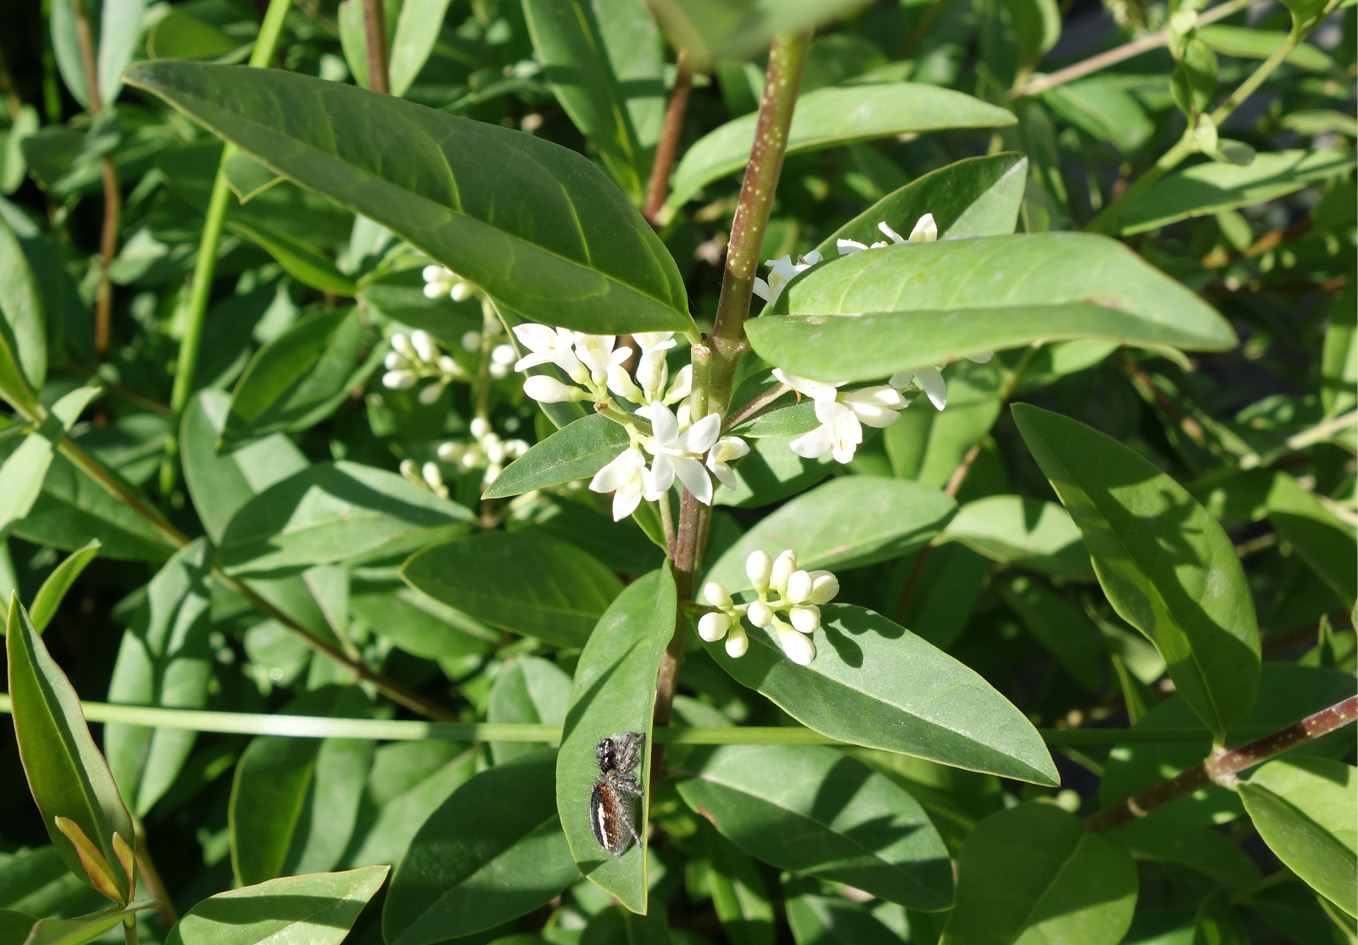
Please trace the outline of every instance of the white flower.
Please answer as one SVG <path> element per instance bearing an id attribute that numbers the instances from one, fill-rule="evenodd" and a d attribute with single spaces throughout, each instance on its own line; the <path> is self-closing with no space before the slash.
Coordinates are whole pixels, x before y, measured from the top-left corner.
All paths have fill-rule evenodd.
<path id="1" fill-rule="evenodd" d="M 514 326 L 513 332 L 523 346 L 531 352 L 514 363 L 514 371 L 523 371 L 530 367 L 546 364 L 553 364 L 565 371 L 572 379 L 581 382 L 587 373 L 574 352 L 575 334 L 566 329 L 527 323 Z"/>
<path id="2" fill-rule="evenodd" d="M 427 298 L 434 299 L 451 294 L 452 287 L 460 281 L 452 271 L 438 264 L 434 264 L 424 267 L 422 274 L 425 284 L 423 291 Z"/>
<path id="3" fill-rule="evenodd" d="M 670 488 L 676 476 L 696 499 L 706 505 L 711 505 L 713 489 L 712 481 L 701 459 L 714 445 L 720 429 L 720 417 L 716 414 L 710 414 L 693 424 L 681 433 L 675 416 L 664 404 L 656 403 L 639 409 L 637 413 L 652 422 L 652 435 L 644 445 L 654 458 L 651 466 L 653 490 L 662 493 Z"/>
<path id="4" fill-rule="evenodd" d="M 903 390 L 909 388 L 912 383 L 925 393 L 937 410 L 943 410 L 947 402 L 947 394 L 946 383 L 941 373 L 940 367 L 926 367 L 912 370 L 902 371 L 892 375 L 888 382 L 891 387 Z M 993 357 L 993 352 L 985 352 L 977 355 L 968 356 L 968 360 L 977 363 L 988 363 Z"/>
<path id="5" fill-rule="evenodd" d="M 875 428 L 884 428 L 896 422 L 899 418 L 899 412 L 907 406 L 906 402 L 899 391 L 890 386 L 880 385 L 839 394 L 837 398 L 838 402 L 849 408 L 862 423 Z"/>
<path id="6" fill-rule="evenodd" d="M 890 239 L 891 243 L 884 241 L 873 242 L 870 246 L 858 241 L 847 239 L 837 239 L 836 244 L 839 254 L 844 255 L 865 250 L 881 248 L 893 244 L 900 244 L 908 242 L 931 242 L 937 240 L 938 232 L 936 221 L 931 213 L 927 213 L 917 221 L 908 239 L 903 237 L 884 221 L 878 223 L 878 229 Z"/>
<path id="7" fill-rule="evenodd" d="M 662 402 L 669 405 L 688 397 L 692 391 L 692 364 L 686 364 L 676 373 Z"/>
<path id="8" fill-rule="evenodd" d="M 938 239 L 938 228 L 932 213 L 927 213 L 918 220 L 909 237 L 909 242 L 932 242 Z M 881 226 L 885 226 L 884 222 Z"/>
<path id="9" fill-rule="evenodd" d="M 615 336 L 590 335 L 582 333 L 575 333 L 575 355 L 589 372 L 592 379 L 596 385 L 604 385 L 608 379 L 610 370 L 615 366 L 619 366 L 631 356 L 632 349 L 624 346 L 614 350 Z"/>
<path id="10" fill-rule="evenodd" d="M 644 394 L 637 386 L 623 364 L 620 362 L 609 366 L 607 378 L 607 389 L 616 395 L 636 404 L 642 404 L 646 402 Z"/>
<path id="11" fill-rule="evenodd" d="M 648 488 L 646 460 L 642 453 L 634 447 L 630 447 L 597 472 L 589 484 L 589 490 L 600 493 L 613 493 L 613 517 L 616 522 L 628 516 L 636 509 Z"/>
<path id="12" fill-rule="evenodd" d="M 766 260 L 765 265 L 770 267 L 769 277 L 767 281 L 761 278 L 755 278 L 753 288 L 753 293 L 770 304 L 774 304 L 785 286 L 798 274 L 820 261 L 822 257 L 819 251 L 814 251 L 799 258 L 797 263 L 793 263 L 789 255 L 773 260 Z"/>
<path id="13" fill-rule="evenodd" d="M 796 454 L 812 461 L 831 453 L 837 462 L 846 463 L 852 459 L 862 439 L 862 424 L 882 429 L 895 422 L 907 404 L 898 391 L 888 386 L 876 386 L 842 393 L 837 390 L 839 385 L 816 381 L 775 369 L 772 374 L 781 382 L 815 401 L 815 412 L 822 425 L 790 442 L 789 446 Z"/>
<path id="14" fill-rule="evenodd" d="M 730 488 L 736 488 L 737 482 L 734 471 L 730 468 L 730 462 L 741 458 L 749 453 L 750 447 L 742 438 L 733 436 L 727 436 L 719 439 L 710 450 L 706 463 L 707 467 L 720 483 Z"/>
<path id="15" fill-rule="evenodd" d="M 565 384 L 553 377 L 546 375 L 535 375 L 525 379 L 523 390 L 528 397 L 541 403 L 574 402 L 589 399 L 590 395 L 582 389 Z"/>

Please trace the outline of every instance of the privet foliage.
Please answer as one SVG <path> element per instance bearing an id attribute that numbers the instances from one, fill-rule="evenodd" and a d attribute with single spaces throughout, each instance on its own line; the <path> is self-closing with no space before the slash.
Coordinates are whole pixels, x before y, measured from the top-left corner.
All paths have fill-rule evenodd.
<path id="1" fill-rule="evenodd" d="M 1331 0 L 1070 4 L 883 0 L 346 0 L 336 3 L 52 0 L 9 12 L 0 52 L 0 561 L 12 737 L 0 741 L 0 943 L 524 942 L 938 943 L 1354 942 L 1358 845 L 1353 741 L 1358 495 L 1354 6 Z M 635 768 L 605 779 L 597 746 L 629 734 L 642 745 Z M 607 827 L 624 839 L 618 856 L 596 838 Z"/>

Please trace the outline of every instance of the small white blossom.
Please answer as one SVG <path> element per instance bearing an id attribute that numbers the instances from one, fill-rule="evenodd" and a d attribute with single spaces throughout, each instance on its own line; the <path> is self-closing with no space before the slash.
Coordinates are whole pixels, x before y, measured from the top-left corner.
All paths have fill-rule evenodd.
<path id="1" fill-rule="evenodd" d="M 461 336 L 460 343 L 463 349 L 467 351 L 476 351 L 480 349 L 482 338 L 481 333 L 470 329 Z"/>
<path id="2" fill-rule="evenodd" d="M 706 463 L 707 467 L 719 482 L 729 488 L 736 488 L 737 480 L 734 472 L 729 465 L 732 461 L 740 459 L 749 453 L 750 447 L 742 438 L 734 436 L 726 436 L 719 439 L 710 450 Z"/>
<path id="3" fill-rule="evenodd" d="M 438 401 L 444 389 L 444 385 L 440 383 L 429 384 L 418 393 L 417 398 L 422 405 L 431 406 Z"/>
<path id="4" fill-rule="evenodd" d="M 792 604 L 805 604 L 810 598 L 812 587 L 812 580 L 808 572 L 804 570 L 797 570 L 790 575 L 787 582 L 785 596 Z"/>
<path id="5" fill-rule="evenodd" d="M 676 416 L 665 405 L 657 403 L 643 408 L 637 413 L 652 422 L 652 436 L 643 444 L 654 458 L 651 466 L 655 489 L 662 493 L 669 490 L 676 476 L 696 499 L 706 505 L 711 505 L 713 490 L 712 481 L 701 459 L 714 445 L 720 429 L 720 416 L 711 414 L 694 423 L 681 433 Z"/>
<path id="6" fill-rule="evenodd" d="M 886 241 L 878 241 L 868 245 L 855 240 L 845 239 L 837 239 L 836 244 L 840 254 L 845 255 L 861 251 L 880 248 L 893 244 L 902 244 L 908 242 L 930 242 L 938 240 L 938 230 L 936 222 L 931 213 L 927 213 L 917 221 L 908 239 L 903 237 L 884 221 L 878 223 L 878 229 L 890 239 L 890 244 Z"/>
<path id="7" fill-rule="evenodd" d="M 932 213 L 927 213 L 917 221 L 908 239 L 911 242 L 932 242 L 938 239 L 938 228 Z"/>
<path id="8" fill-rule="evenodd" d="M 546 375 L 537 375 L 526 378 L 523 387 L 525 394 L 532 399 L 542 403 L 575 402 L 591 398 L 589 393 L 579 388 L 565 384 L 553 377 Z"/>
<path id="9" fill-rule="evenodd" d="M 411 345 L 419 361 L 428 364 L 433 364 L 437 362 L 439 357 L 438 347 L 435 341 L 425 330 L 415 330 L 410 337 Z"/>
<path id="10" fill-rule="evenodd" d="M 698 633 L 705 642 L 713 643 L 725 637 L 728 656 L 738 658 L 748 650 L 749 641 L 741 622 L 742 617 L 752 625 L 773 632 L 785 654 L 796 663 L 806 666 L 816 655 L 815 645 L 806 637 L 822 627 L 820 604 L 828 603 L 838 591 L 838 581 L 831 572 L 824 570 L 809 571 L 797 569 L 796 554 L 790 549 L 780 553 L 776 560 L 760 548 L 747 557 L 746 570 L 758 598 L 747 603 L 736 603 L 727 589 L 719 583 L 710 582 L 703 587 L 703 595 L 715 610 L 699 618 Z"/>
<path id="11" fill-rule="evenodd" d="M 831 572 L 827 570 L 815 570 L 808 573 L 812 580 L 812 589 L 809 600 L 812 604 L 821 605 L 828 603 L 838 594 L 840 588 L 837 577 Z"/>
<path id="12" fill-rule="evenodd" d="M 614 349 L 615 336 L 590 335 L 576 332 L 575 337 L 575 355 L 590 373 L 590 377 L 596 385 L 604 385 L 608 378 L 609 372 L 615 365 L 619 366 L 631 356 L 632 350 L 625 346 Z"/>
<path id="13" fill-rule="evenodd" d="M 730 593 L 724 586 L 717 582 L 709 582 L 704 586 L 703 593 L 707 600 L 715 606 L 724 610 L 733 606 L 733 599 Z"/>
<path id="14" fill-rule="evenodd" d="M 777 635 L 778 643 L 790 660 L 799 665 L 807 666 L 814 660 L 816 653 L 815 647 L 809 636 L 799 633 L 790 626 L 775 618 L 773 628 Z"/>
<path id="15" fill-rule="evenodd" d="M 662 401 L 667 405 L 673 404 L 690 396 L 692 389 L 692 364 L 686 364 L 675 375 Z"/>
<path id="16" fill-rule="evenodd" d="M 635 511 L 645 493 L 649 492 L 646 459 L 636 447 L 630 447 L 596 473 L 590 483 L 589 490 L 600 493 L 613 493 L 613 516 L 615 521 L 620 521 Z"/>
<path id="17" fill-rule="evenodd" d="M 775 618 L 771 607 L 763 601 L 754 601 L 749 606 L 746 616 L 754 626 L 763 628 L 771 625 Z"/>
<path id="18" fill-rule="evenodd" d="M 556 328 L 530 323 L 514 326 L 513 331 L 520 343 L 531 352 L 514 363 L 514 371 L 523 371 L 531 367 L 547 364 L 552 364 L 562 369 L 573 380 L 580 382 L 583 378 L 585 371 L 574 351 L 575 333 L 563 328 Z"/>
<path id="19" fill-rule="evenodd" d="M 766 260 L 765 265 L 771 268 L 767 282 L 761 278 L 755 278 L 753 288 L 753 293 L 770 304 L 775 303 L 785 286 L 798 274 L 821 261 L 822 256 L 819 251 L 814 251 L 799 258 L 797 263 L 793 263 L 790 256 L 786 255 L 775 260 Z"/>
<path id="20" fill-rule="evenodd" d="M 796 557 L 793 550 L 789 549 L 782 552 L 774 561 L 771 570 L 769 586 L 781 595 L 786 595 L 789 578 L 796 569 Z"/>
<path id="21" fill-rule="evenodd" d="M 899 410 L 906 408 L 906 401 L 894 387 L 878 386 L 842 393 L 837 390 L 839 385 L 815 381 L 775 369 L 774 376 L 783 383 L 815 401 L 815 412 L 822 425 L 789 443 L 790 448 L 798 455 L 811 460 L 819 459 L 828 454 L 841 464 L 851 461 L 863 437 L 862 425 L 881 428 L 891 425 L 899 418 Z"/>
<path id="22" fill-rule="evenodd" d="M 936 409 L 943 410 L 947 402 L 947 394 L 946 383 L 941 373 L 940 367 L 927 367 L 895 373 L 888 381 L 890 386 L 902 390 L 907 389 L 912 383 L 924 392 Z M 971 362 L 985 364 L 993 358 L 993 352 L 985 352 L 980 354 L 967 357 Z"/>

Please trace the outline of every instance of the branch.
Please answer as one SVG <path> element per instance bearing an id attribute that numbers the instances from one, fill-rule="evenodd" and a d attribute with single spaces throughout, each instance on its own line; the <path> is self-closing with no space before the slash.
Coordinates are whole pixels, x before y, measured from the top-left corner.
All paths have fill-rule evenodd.
<path id="1" fill-rule="evenodd" d="M 388 58 L 388 46 L 385 27 L 386 18 L 383 0 L 362 0 L 365 40 L 367 54 L 369 86 L 371 90 L 385 94 L 390 94 Z"/>
<path id="2" fill-rule="evenodd" d="M 681 49 L 677 55 L 675 84 L 670 97 L 655 152 L 643 215 L 654 228 L 657 224 L 657 217 L 663 207 L 668 194 L 669 180 L 674 161 L 692 86 L 692 74 L 687 49 Z"/>

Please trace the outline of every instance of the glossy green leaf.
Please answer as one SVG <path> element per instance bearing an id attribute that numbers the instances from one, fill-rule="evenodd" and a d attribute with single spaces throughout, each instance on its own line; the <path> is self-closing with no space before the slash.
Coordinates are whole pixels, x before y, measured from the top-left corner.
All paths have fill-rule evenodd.
<path id="1" fill-rule="evenodd" d="M 1057 504 L 1013 495 L 995 495 L 976 500 L 960 507 L 943 533 L 946 539 L 960 542 L 996 561 L 1050 574 L 1071 580 L 1084 580 L 1091 570 L 1091 563 L 1079 530 L 1065 508 Z"/>
<path id="2" fill-rule="evenodd" d="M 1043 648 L 1050 652 L 1076 683 L 1086 691 L 1097 693 L 1103 690 L 1107 673 L 1108 655 L 1100 637 L 1084 613 L 1054 592 L 1042 582 L 1026 575 L 1013 575 L 996 582 L 995 586 L 1006 604 Z"/>
<path id="3" fill-rule="evenodd" d="M 250 742 L 236 766 L 228 812 L 231 837 L 232 868 L 238 883 L 245 885 L 284 875 L 329 869 L 338 864 L 352 833 L 362 792 L 372 759 L 374 742 L 357 739 L 296 739 L 280 736 L 260 736 Z M 365 713 L 367 701 L 357 690 L 333 687 L 309 692 L 286 708 L 288 713 L 352 717 Z"/>
<path id="4" fill-rule="evenodd" d="M 746 508 L 763 506 L 803 491 L 831 474 L 838 466 L 829 455 L 816 460 L 806 460 L 791 451 L 789 444 L 794 436 L 772 436 L 751 439 L 750 452 L 734 466 L 736 486 L 718 485 L 714 500 L 714 505 L 730 505 Z"/>
<path id="5" fill-rule="evenodd" d="M 415 590 L 490 625 L 564 646 L 581 646 L 599 618 L 622 589 L 621 583 L 608 569 L 577 548 L 533 530 L 511 532 L 489 532 L 431 548 L 413 556 L 402 568 L 402 576 Z"/>
<path id="6" fill-rule="evenodd" d="M 688 49 L 701 69 L 719 60 L 748 58 L 765 51 L 774 35 L 808 32 L 862 5 L 862 0 L 658 0 L 650 8 L 665 29 L 675 47 Z"/>
<path id="7" fill-rule="evenodd" d="M 36 277 L 13 230 L 7 223 L 0 219 L 0 396 L 11 404 L 31 410 L 36 404 L 35 396 L 45 381 L 47 362 L 46 328 L 43 301 Z"/>
<path id="8" fill-rule="evenodd" d="M 744 565 L 751 552 L 762 549 L 773 558 L 788 548 L 796 553 L 799 568 L 843 570 L 895 558 L 918 548 L 940 533 L 957 506 L 943 491 L 912 482 L 871 476 L 845 476 L 830 481 L 794 499 L 759 521 L 713 563 L 703 580 L 718 582 L 734 593 L 751 587 Z"/>
<path id="9" fill-rule="evenodd" d="M 788 133 L 787 148 L 788 155 L 904 134 L 952 128 L 989 128 L 1014 124 L 1013 113 L 958 92 L 929 85 L 905 83 L 885 83 L 822 87 L 799 97 Z M 748 163 L 757 116 L 752 113 L 729 122 L 704 136 L 689 147 L 672 177 L 669 204 L 677 207 L 692 198 L 703 186 L 741 169 Z"/>
<path id="10" fill-rule="evenodd" d="M 649 763 L 657 670 L 666 647 L 674 633 L 677 590 L 668 569 L 662 568 L 628 585 L 605 612 L 591 634 L 577 664 L 556 769 L 556 804 L 570 849 L 579 871 L 632 912 L 646 914 L 648 893 L 646 843 L 651 771 Z M 635 778 L 643 796 L 634 800 L 632 811 L 640 844 L 631 844 L 621 856 L 610 856 L 596 840 L 591 823 L 590 797 L 599 772 L 595 749 L 602 739 L 619 737 L 634 732 L 643 737 Z"/>
<path id="11" fill-rule="evenodd" d="M 468 615 L 409 587 L 395 573 L 381 576 L 355 576 L 350 588 L 349 611 L 368 623 L 374 632 L 408 653 L 435 661 L 456 677 L 478 666 L 500 641 L 500 633 Z"/>
<path id="12" fill-rule="evenodd" d="M 112 840 L 115 833 L 130 845 L 134 838 L 132 823 L 107 764 L 90 735 L 76 693 L 67 677 L 52 659 L 16 594 L 10 602 L 7 624 L 8 687 L 19 754 L 28 783 L 53 843 L 71 872 L 83 878 L 85 870 L 72 842 L 55 826 L 54 819 L 61 816 L 74 822 L 112 868 L 114 881 L 124 902 L 131 898 L 131 879 L 116 865 L 120 862 Z"/>
<path id="13" fill-rule="evenodd" d="M 1268 762 L 1238 787 L 1240 797 L 1259 834 L 1282 862 L 1318 892 L 1353 916 L 1358 898 L 1358 769 L 1344 763 L 1321 758 L 1286 758 Z"/>
<path id="14" fill-rule="evenodd" d="M 108 693 L 109 702 L 135 705 L 201 709 L 207 704 L 212 670 L 210 587 L 211 548 L 201 538 L 176 553 L 151 580 L 121 642 Z M 104 745 L 112 772 L 133 813 L 141 818 L 170 789 L 193 748 L 196 732 L 183 729 L 159 729 L 111 723 L 105 727 Z"/>
<path id="15" fill-rule="evenodd" d="M 12 917 L 21 914 L 0 910 L 0 942 L 27 945 L 78 945 L 99 940 L 107 932 L 122 924 L 125 918 L 155 907 L 156 901 L 134 901 L 124 906 L 116 906 L 91 914 L 69 919 L 22 917 L 28 922 L 16 921 L 11 926 Z"/>
<path id="16" fill-rule="evenodd" d="M 649 10 L 630 0 L 593 0 L 592 4 L 602 36 L 604 52 L 619 84 L 622 100 L 642 149 L 653 149 L 660 136 L 668 99 L 665 78 L 669 66 L 666 55 L 667 47 L 659 26 Z M 650 156 L 648 152 L 641 167 L 643 181 L 650 173 Z"/>
<path id="17" fill-rule="evenodd" d="M 900 574 L 907 580 L 914 570 L 919 555 L 925 555 L 900 624 L 915 628 L 914 632 L 927 642 L 942 650 L 950 650 L 966 630 L 983 594 L 991 567 L 990 561 L 963 545 L 944 543 L 931 546 L 902 561 Z"/>
<path id="18" fill-rule="evenodd" d="M 101 0 L 99 32 L 97 47 L 97 81 L 102 103 L 112 103 L 121 91 L 123 73 L 138 51 L 141 44 L 144 11 L 147 0 Z"/>
<path id="19" fill-rule="evenodd" d="M 10 455 L 0 463 L 0 534 L 6 533 L 16 521 L 26 517 L 41 493 L 44 481 L 60 443 L 84 409 L 99 393 L 98 387 L 78 388 L 65 395 L 52 407 L 51 412 L 30 434 L 26 435 Z"/>
<path id="20" fill-rule="evenodd" d="M 310 243 L 286 232 L 258 224 L 248 224 L 239 220 L 227 219 L 226 229 L 259 245 L 291 275 L 303 284 L 324 292 L 343 297 L 353 297 L 357 290 L 355 284 L 337 268 L 331 260 Z"/>
<path id="21" fill-rule="evenodd" d="M 1096 75 L 1050 88 L 1042 97 L 1057 117 L 1075 126 L 1097 141 L 1108 141 L 1127 154 L 1137 152 L 1153 134 L 1154 126 L 1138 99 L 1125 89 L 1116 76 Z"/>
<path id="22" fill-rule="evenodd" d="M 268 575 L 300 570 L 313 565 L 400 554 L 467 530 L 472 515 L 466 508 L 441 498 L 394 473 L 345 461 L 313 465 L 261 491 L 234 514 L 222 537 L 217 559 L 231 573 L 239 575 Z"/>
<path id="23" fill-rule="evenodd" d="M 207 64 L 166 62 L 138 65 L 128 72 L 129 83 L 161 96 L 285 176 L 315 188 L 394 231 L 525 318 L 597 333 L 686 329 L 691 324 L 679 271 L 658 237 L 616 189 L 582 156 L 530 135 L 458 117 L 349 86 L 274 70 L 245 70 Z"/>
<path id="24" fill-rule="evenodd" d="M 257 352 L 233 390 L 222 440 L 227 447 L 274 432 L 305 430 L 328 415 L 361 379 L 354 378 L 364 334 L 362 320 L 357 309 L 320 312 L 301 319 Z"/>
<path id="25" fill-rule="evenodd" d="M 778 309 L 799 317 L 763 316 L 746 325 L 752 346 L 764 360 L 801 375 L 829 381 L 865 381 L 883 378 L 900 371 L 1040 341 L 1094 337 L 1126 344 L 1218 350 L 1234 346 L 1236 337 L 1226 321 L 1192 292 L 1160 273 L 1118 242 L 1088 234 L 1046 233 L 930 243 L 910 243 L 857 253 L 821 264 L 793 281 L 779 298 Z"/>
<path id="26" fill-rule="evenodd" d="M 1129 852 L 1108 837 L 1087 832 L 1078 819 L 1053 805 L 1030 803 L 995 814 L 983 821 L 966 841 L 959 856 L 956 903 L 940 945 L 1038 945 L 1059 941 L 1079 942 L 1083 945 L 1117 945 L 1130 928 L 1138 890 L 1136 867 Z"/>
<path id="27" fill-rule="evenodd" d="M 646 914 L 636 914 L 619 905 L 611 904 L 592 916 L 579 937 L 579 945 L 613 945 L 624 942 L 630 945 L 672 945 L 667 910 L 661 900 L 651 903 Z"/>
<path id="28" fill-rule="evenodd" d="M 1170 173 L 1155 183 L 1131 205 L 1126 207 L 1109 225 L 1109 231 L 1129 235 L 1161 227 L 1181 220 L 1267 202 L 1300 189 L 1314 182 L 1345 173 L 1353 167 L 1354 159 L 1349 152 L 1292 150 L 1260 153 L 1246 166 L 1211 161 Z"/>
<path id="29" fill-rule="evenodd" d="M 553 772 L 556 753 L 544 749 L 484 770 L 458 788 L 423 824 L 396 873 L 383 908 L 382 931 L 387 945 L 427 945 L 493 927 L 547 903 L 579 876 L 556 814 Z"/>
<path id="30" fill-rule="evenodd" d="M 241 59 L 249 47 L 228 35 L 215 25 L 176 9 L 172 9 L 152 26 L 147 35 L 146 42 L 147 53 L 150 59 L 221 59 L 235 53 Z"/>
<path id="31" fill-rule="evenodd" d="M 537 657 L 527 657 L 510 661 L 496 677 L 490 692 L 487 710 L 487 721 L 491 723 L 515 723 L 560 725 L 564 722 L 570 698 L 571 677 L 554 663 Z M 498 764 L 533 750 L 533 742 L 492 742 L 490 748 Z"/>
<path id="32" fill-rule="evenodd" d="M 1195 34 L 1219 54 L 1259 60 L 1267 59 L 1277 51 L 1288 38 L 1286 31 L 1264 29 L 1257 26 L 1234 26 L 1219 24 L 1195 26 Z M 1338 68 L 1334 60 L 1317 46 L 1303 42 L 1291 48 L 1284 59 L 1285 63 L 1310 71 L 1324 73 Z"/>
<path id="33" fill-rule="evenodd" d="M 1267 513 L 1279 536 L 1288 542 L 1305 561 L 1312 571 L 1339 594 L 1346 607 L 1352 608 L 1358 595 L 1358 536 L 1352 526 L 1337 518 L 1313 492 L 1302 489 L 1294 478 L 1283 472 L 1277 472 L 1267 497 Z"/>
<path id="34" fill-rule="evenodd" d="M 366 8 L 360 0 L 342 0 L 336 13 L 336 23 L 343 53 L 355 82 L 364 89 L 371 89 L 373 84 L 369 71 L 369 57 L 365 24 L 365 9 L 377 9 Z M 384 24 L 383 35 L 389 39 L 394 36 L 401 3 L 384 4 Z"/>
<path id="35" fill-rule="evenodd" d="M 706 891 L 711 895 L 713 908 L 732 945 L 774 945 L 776 914 L 758 863 L 711 827 L 703 824 L 700 829 L 702 860 L 690 863 L 690 870 L 703 868 Z"/>
<path id="36" fill-rule="evenodd" d="M 842 741 L 907 754 L 974 771 L 987 772 L 1039 784 L 1055 785 L 1059 778 L 1044 743 L 1027 718 L 973 670 L 902 627 L 869 610 L 845 603 L 821 606 L 822 626 L 811 635 L 817 654 L 809 666 L 797 666 L 784 655 L 773 635 L 762 629 L 749 629 L 749 653 L 731 660 L 721 642 L 706 645 L 709 653 L 733 678 L 764 695 L 809 728 Z"/>
<path id="37" fill-rule="evenodd" d="M 945 909 L 951 904 L 952 876 L 947 850 L 922 808 L 906 791 L 862 763 L 828 747 L 808 745 L 728 745 L 693 753 L 686 761 L 677 787 L 688 806 L 710 818 L 722 834 L 753 856 L 776 867 L 846 883 L 878 897 L 927 910 Z"/>
<path id="38" fill-rule="evenodd" d="M 73 552 L 52 571 L 44 581 L 34 598 L 30 616 L 36 629 L 41 634 L 47 627 L 66 594 L 84 569 L 98 554 L 101 548 L 100 542 L 96 538 L 84 547 Z"/>
<path id="39" fill-rule="evenodd" d="M 367 903 L 386 880 L 388 866 L 371 866 L 350 871 L 285 877 L 213 895 L 197 904 L 176 924 L 165 940 L 168 945 L 340 945 Z"/>
<path id="40" fill-rule="evenodd" d="M 1200 902 L 1194 920 L 1193 945 L 1249 945 L 1252 937 L 1241 913 L 1232 906 L 1232 897 L 1224 890 L 1218 889 L 1213 891 Z"/>
<path id="41" fill-rule="evenodd" d="M 796 945 L 828 945 L 832 943 L 854 943 L 858 945 L 899 945 L 901 937 L 873 916 L 865 904 L 854 902 L 840 896 L 803 892 L 797 895 L 789 895 L 785 902 L 787 920 Z"/>
<path id="42" fill-rule="evenodd" d="M 404 96 L 424 66 L 437 43 L 450 0 L 403 0 L 392 39 L 389 60 L 390 92 L 396 96 Z"/>
<path id="43" fill-rule="evenodd" d="M 1156 645 L 1177 688 L 1210 730 L 1222 735 L 1251 705 L 1259 680 L 1260 642 L 1252 597 L 1232 541 L 1213 518 L 1178 484 L 1135 451 L 1077 421 L 1025 405 L 1015 405 L 1013 415 L 1026 444 L 1083 535 L 1098 578 L 1115 610 Z"/>
<path id="44" fill-rule="evenodd" d="M 592 3 L 581 0 L 524 0 L 523 10 L 536 58 L 553 93 L 582 134 L 597 148 L 605 163 L 626 192 L 640 198 L 646 168 L 642 167 L 641 149 L 628 112 L 624 106 L 619 77 L 615 75 L 605 49 L 600 20 Z"/>
<path id="45" fill-rule="evenodd" d="M 629 439 L 624 427 L 600 413 L 576 420 L 533 445 L 528 451 L 508 465 L 482 496 L 486 499 L 511 497 L 529 491 L 593 476 L 627 447 Z"/>
<path id="46" fill-rule="evenodd" d="M 1320 365 L 1320 397 L 1327 417 L 1337 416 L 1358 406 L 1358 324 L 1358 287 L 1349 282 L 1336 299 L 1331 322 L 1326 334 Z"/>

